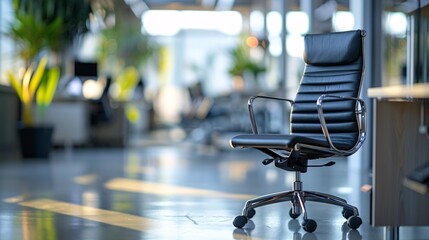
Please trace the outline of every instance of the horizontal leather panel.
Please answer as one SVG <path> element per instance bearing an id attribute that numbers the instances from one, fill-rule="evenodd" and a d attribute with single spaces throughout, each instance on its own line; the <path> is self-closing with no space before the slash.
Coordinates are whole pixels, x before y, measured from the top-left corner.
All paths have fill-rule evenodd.
<path id="1" fill-rule="evenodd" d="M 321 95 L 320 92 L 318 93 L 299 93 L 296 97 L 294 101 L 296 102 L 294 103 L 301 103 L 316 104 L 318 99 Z M 354 100 L 349 100 L 332 97 L 325 97 L 323 101 L 322 106 L 333 103 L 339 105 L 344 103 L 345 104 L 354 104 Z M 333 95 L 341 97 L 354 97 L 358 94 L 352 90 L 347 90 L 339 91 L 340 90 L 333 92 L 327 92 L 322 94 L 329 95 Z"/>
<path id="2" fill-rule="evenodd" d="M 327 112 L 324 112 L 324 116 L 325 120 L 328 123 L 343 122 L 352 122 L 356 121 L 356 114 L 351 112 L 335 112 L 331 113 Z M 320 121 L 318 115 L 311 114 L 298 113 L 294 112 L 293 115 L 292 122 L 299 123 L 320 123 Z"/>
<path id="3" fill-rule="evenodd" d="M 360 80 L 360 75 L 357 69 L 356 71 L 350 72 L 344 72 L 334 71 L 328 74 L 329 73 L 324 72 L 312 73 L 306 72 L 303 76 L 306 80 L 306 82 L 301 82 L 301 84 L 315 84 L 323 85 L 338 84 L 350 82 L 359 82 Z M 311 67 L 307 67 L 307 69 L 309 68 Z"/>
<path id="4" fill-rule="evenodd" d="M 363 65 L 363 61 L 362 56 L 353 63 L 348 65 L 342 65 L 320 66 L 316 66 L 308 64 L 306 64 L 304 72 L 305 75 L 310 76 L 334 76 L 341 75 L 360 74 L 360 68 L 361 70 Z"/>
<path id="5" fill-rule="evenodd" d="M 301 85 L 301 86 L 299 90 L 300 94 L 307 94 L 311 93 L 315 94 L 312 99 L 317 99 L 321 94 L 321 93 L 325 94 L 342 95 L 344 94 L 336 94 L 339 93 L 351 92 L 352 93 L 356 91 L 355 86 L 356 84 L 352 82 L 348 82 L 350 83 L 335 84 L 329 85 L 330 84 L 320 85 L 311 85 L 307 84 Z M 351 95 L 353 94 L 348 94 Z"/>
<path id="6" fill-rule="evenodd" d="M 292 123 L 291 126 L 291 131 L 294 133 L 321 133 L 322 129 L 320 123 Z M 343 122 L 339 123 L 328 123 L 327 126 L 329 133 L 337 133 L 348 132 L 352 132 L 357 130 L 357 124 L 354 122 Z"/>
<path id="7" fill-rule="evenodd" d="M 354 101 L 343 101 L 341 102 L 325 102 L 322 104 L 322 108 L 324 112 L 342 112 L 346 111 L 350 112 L 354 112 L 355 107 L 355 103 L 352 102 Z M 306 113 L 317 114 L 317 110 L 316 101 L 312 102 L 313 101 L 302 101 L 304 102 L 299 101 L 294 104 L 292 110 L 292 116 L 294 112 L 295 113 Z"/>

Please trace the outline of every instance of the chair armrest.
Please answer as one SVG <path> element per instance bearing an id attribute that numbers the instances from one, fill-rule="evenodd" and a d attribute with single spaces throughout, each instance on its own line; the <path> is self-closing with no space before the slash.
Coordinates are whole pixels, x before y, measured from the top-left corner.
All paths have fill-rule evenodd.
<path id="1" fill-rule="evenodd" d="M 366 108 L 365 103 L 362 99 L 349 97 L 340 96 L 332 95 L 321 95 L 316 102 L 318 114 L 322 129 L 324 135 L 329 144 L 331 149 L 341 154 L 345 155 L 349 155 L 357 151 L 363 143 L 366 137 Z M 359 137 L 354 147 L 348 150 L 341 150 L 335 147 L 331 139 L 325 118 L 323 111 L 322 104 L 326 98 L 335 98 L 342 99 L 347 101 L 354 100 L 356 101 L 355 111 L 359 132 Z"/>
<path id="2" fill-rule="evenodd" d="M 280 101 L 285 101 L 291 103 L 292 106 L 294 103 L 294 101 L 290 99 L 276 97 L 264 96 L 253 96 L 248 99 L 248 110 L 250 118 L 251 123 L 252 131 L 254 134 L 258 134 L 256 119 L 254 114 L 253 105 L 254 100 L 258 99 L 262 99 Z"/>

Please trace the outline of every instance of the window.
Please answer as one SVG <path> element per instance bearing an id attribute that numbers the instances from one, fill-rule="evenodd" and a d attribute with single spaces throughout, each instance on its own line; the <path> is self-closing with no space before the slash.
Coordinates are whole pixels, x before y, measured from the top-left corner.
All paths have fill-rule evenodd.
<path id="1" fill-rule="evenodd" d="M 0 3 L 0 84 L 8 85 L 6 73 L 7 70 L 12 70 L 12 71 L 16 70 L 23 64 L 18 62 L 18 58 L 15 53 L 16 53 L 16 48 L 13 42 L 5 33 L 7 32 L 9 24 L 13 18 L 12 0 L 2 0 Z"/>

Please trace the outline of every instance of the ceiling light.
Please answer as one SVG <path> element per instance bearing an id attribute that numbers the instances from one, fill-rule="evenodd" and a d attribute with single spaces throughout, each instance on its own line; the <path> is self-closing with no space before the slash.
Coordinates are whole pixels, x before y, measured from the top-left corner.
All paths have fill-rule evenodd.
<path id="1" fill-rule="evenodd" d="M 295 34 L 306 34 L 309 30 L 309 20 L 308 16 L 305 12 L 297 11 L 291 11 L 286 14 L 286 28 L 288 33 Z"/>
<path id="2" fill-rule="evenodd" d="M 197 30 L 215 30 L 230 35 L 237 35 L 241 33 L 242 29 L 242 17 L 240 13 L 235 11 L 181 11 L 159 10 L 150 10 L 145 12 L 142 16 L 143 30 L 151 35 L 156 35 L 171 36 L 176 34 L 183 29 L 188 30 L 192 29 Z"/>

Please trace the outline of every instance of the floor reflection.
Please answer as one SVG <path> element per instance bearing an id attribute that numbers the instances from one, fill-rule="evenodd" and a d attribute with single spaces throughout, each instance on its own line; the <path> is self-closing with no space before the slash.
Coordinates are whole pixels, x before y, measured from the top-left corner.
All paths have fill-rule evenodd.
<path id="1" fill-rule="evenodd" d="M 240 214 L 246 201 L 257 196 L 290 189 L 292 174 L 260 163 L 264 156 L 251 151 L 207 151 L 186 145 L 165 145 L 159 146 L 117 149 L 75 149 L 71 151 L 55 150 L 50 160 L 34 162 L 10 161 L 0 166 L 0 231 L 2 240 L 31 239 L 63 240 L 74 239 L 86 240 L 109 239 L 234 239 L 257 240 L 261 239 L 290 240 L 314 239 L 318 240 L 333 239 L 359 240 L 364 239 L 382 239 L 383 230 L 369 226 L 369 199 L 366 194 L 354 189 L 354 177 L 361 182 L 370 176 L 358 171 L 350 174 L 346 161 L 339 161 L 335 166 L 316 170 L 303 175 L 304 189 L 331 193 L 351 201 L 358 206 L 364 222 L 358 230 L 350 230 L 344 223 L 339 207 L 308 203 L 310 218 L 317 220 L 318 228 L 314 233 L 306 233 L 301 226 L 302 219 L 291 220 L 288 214 L 290 203 L 281 203 L 258 208 L 258 213 L 241 229 L 235 229 L 232 224 L 233 218 Z M 414 236 L 427 236 L 429 231 L 423 230 L 418 232 L 413 232 Z M 344 179 L 339 185 L 338 179 Z"/>

